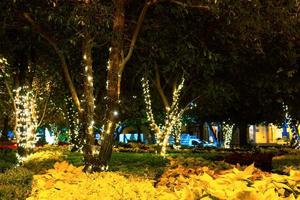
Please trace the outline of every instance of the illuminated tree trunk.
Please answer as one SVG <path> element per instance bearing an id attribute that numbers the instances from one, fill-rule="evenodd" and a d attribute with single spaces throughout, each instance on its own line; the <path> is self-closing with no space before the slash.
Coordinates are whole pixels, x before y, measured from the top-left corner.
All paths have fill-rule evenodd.
<path id="1" fill-rule="evenodd" d="M 98 159 L 98 165 L 96 170 L 104 170 L 108 168 L 108 163 L 111 157 L 112 151 L 114 131 L 116 126 L 117 118 L 118 106 L 118 90 L 118 77 L 122 62 L 123 44 L 123 37 L 125 18 L 125 0 L 114 0 L 115 8 L 113 27 L 113 36 L 111 46 L 107 76 L 107 105 L 105 115 L 105 124 L 104 129 L 101 140 L 101 145 L 99 154 Z"/>
<path id="2" fill-rule="evenodd" d="M 230 125 L 225 123 L 226 122 L 223 122 L 222 127 L 222 131 L 224 138 L 224 148 L 230 148 L 231 146 L 232 137 L 233 133 L 233 129 L 234 125 Z"/>
<path id="3" fill-rule="evenodd" d="M 64 100 L 66 101 L 67 113 L 68 122 L 69 128 L 70 141 L 73 146 L 72 147 L 71 151 L 78 151 L 80 148 L 79 134 L 80 128 L 79 130 L 80 123 L 77 109 L 76 108 L 73 103 L 72 98 L 73 97 L 68 97 Z"/>
<path id="4" fill-rule="evenodd" d="M 11 102 L 12 100 L 13 112 L 13 122 L 12 127 L 13 125 L 13 131 L 15 135 L 16 133 L 16 127 L 17 123 L 16 110 L 17 110 L 15 101 L 14 97 L 13 92 L 6 78 L 7 78 L 5 73 L 3 69 L 0 72 L 4 80 L 4 83 L 7 91 L 9 95 Z M 7 60 L 3 58 L 0 58 L 0 65 L 8 65 Z"/>
<path id="5" fill-rule="evenodd" d="M 94 113 L 94 108 L 93 79 L 92 56 L 92 43 L 91 45 L 92 40 L 87 36 L 83 42 L 83 51 L 84 73 L 84 97 L 85 97 L 83 117 L 82 122 L 84 134 L 85 142 L 83 147 L 85 164 L 85 169 L 83 170 L 87 171 L 91 170 L 94 163 L 93 158 L 96 150 L 95 150 L 93 146 L 94 144 L 94 131 L 93 127 L 94 123 L 93 117 Z"/>
<path id="6" fill-rule="evenodd" d="M 157 147 L 158 152 L 161 156 L 165 156 L 168 143 L 169 143 L 169 138 L 171 134 L 172 131 L 178 127 L 180 127 L 181 122 L 180 121 L 183 114 L 186 108 L 182 109 L 179 109 L 179 99 L 184 83 L 184 78 L 183 78 L 181 83 L 180 83 L 177 88 L 176 86 L 173 92 L 173 97 L 172 104 L 171 106 L 166 108 L 166 115 L 163 126 L 159 127 L 155 121 L 152 110 L 151 100 L 149 88 L 149 81 L 143 78 L 142 80 L 142 84 L 145 101 L 147 118 L 150 123 L 151 130 L 155 133 L 156 137 Z"/>
<path id="7" fill-rule="evenodd" d="M 32 91 L 25 86 L 24 86 L 17 88 L 15 99 L 17 110 L 16 114 L 17 118 L 17 123 L 16 128 L 17 126 L 16 135 L 17 141 L 19 145 L 20 149 L 20 155 L 22 156 L 27 154 L 29 149 L 30 149 L 34 148 L 35 144 L 36 133 L 35 133 L 37 126 L 36 105 L 34 96 Z"/>

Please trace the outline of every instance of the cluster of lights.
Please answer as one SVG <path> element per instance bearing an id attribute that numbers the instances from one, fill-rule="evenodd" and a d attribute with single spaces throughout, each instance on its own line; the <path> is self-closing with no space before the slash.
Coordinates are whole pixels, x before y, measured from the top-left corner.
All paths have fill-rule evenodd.
<path id="1" fill-rule="evenodd" d="M 93 71 L 92 66 L 88 61 L 87 55 L 85 54 L 84 53 L 83 58 L 85 65 L 84 69 L 85 69 L 84 74 L 86 77 L 85 85 L 87 94 L 84 96 L 86 96 L 85 101 L 85 105 L 92 108 L 86 110 L 90 110 L 90 112 L 91 112 L 87 119 L 88 131 L 88 135 L 94 137 L 94 125 L 95 123 L 93 117 L 95 106 L 95 97 L 91 98 L 87 95 L 89 95 L 93 94 Z M 97 153 L 95 148 L 92 148 L 92 155 L 94 155 Z"/>
<path id="2" fill-rule="evenodd" d="M 108 59 L 107 64 L 107 70 L 108 72 L 111 68 L 111 64 L 110 59 Z M 107 91 L 109 86 L 109 82 L 107 79 L 106 84 L 106 89 Z M 109 51 L 109 56 L 110 54 L 112 49 L 110 46 Z"/>
<path id="3" fill-rule="evenodd" d="M 232 139 L 233 131 L 233 129 L 234 125 L 226 124 L 228 123 L 223 122 L 222 126 L 222 130 L 224 137 L 224 148 L 230 148 Z"/>
<path id="4" fill-rule="evenodd" d="M 288 105 L 287 105 L 283 103 L 283 110 L 285 114 L 285 117 L 286 123 L 289 123 L 289 125 L 292 119 L 289 113 Z"/>
<path id="5" fill-rule="evenodd" d="M 72 143 L 76 146 L 74 147 L 79 149 L 80 147 L 76 145 L 79 145 L 79 138 L 80 124 L 78 112 L 75 107 L 72 100 L 72 97 L 67 97 L 65 99 L 67 106 L 67 116 L 70 130 L 73 130 L 73 134 L 71 134 L 71 140 L 73 141 Z"/>
<path id="6" fill-rule="evenodd" d="M 5 67 L 9 65 L 7 59 L 3 57 L 0 57 L 0 68 L 3 72 L 4 71 Z"/>
<path id="7" fill-rule="evenodd" d="M 35 96 L 32 90 L 30 90 L 28 86 L 24 86 L 17 88 L 15 91 L 15 101 L 17 110 L 16 111 L 16 134 L 18 145 L 26 149 L 34 148 L 36 139 L 36 135 L 35 132 L 38 124 L 37 120 L 37 116 Z"/>
<path id="8" fill-rule="evenodd" d="M 176 146 L 176 144 L 180 144 L 180 139 L 182 124 L 182 120 L 179 119 L 178 124 L 177 122 L 173 128 L 173 133 L 175 144 Z"/>
<path id="9" fill-rule="evenodd" d="M 154 116 L 152 111 L 151 98 L 149 88 L 149 82 L 146 78 L 142 78 L 141 82 L 142 82 L 143 93 L 144 95 L 144 99 L 146 106 L 146 111 L 147 119 L 150 123 L 151 130 L 155 132 L 156 139 L 159 146 L 161 146 L 161 155 L 165 156 L 166 152 L 166 148 L 168 144 L 170 135 L 171 135 L 172 130 L 174 133 L 174 137 L 178 138 L 178 135 L 180 135 L 181 123 L 181 119 L 183 114 L 185 110 L 183 109 L 179 109 L 178 104 L 179 106 L 179 98 L 184 85 L 184 78 L 182 78 L 182 81 L 174 91 L 173 94 L 172 104 L 170 108 L 167 108 L 166 117 L 163 125 L 159 127 L 155 121 Z"/>
<path id="10" fill-rule="evenodd" d="M 3 57 L 0 57 L 0 71 L 1 69 L 0 77 L 4 76 L 8 77 L 6 76 L 10 76 L 6 73 L 5 72 L 5 68 L 9 65 L 7 59 Z"/>

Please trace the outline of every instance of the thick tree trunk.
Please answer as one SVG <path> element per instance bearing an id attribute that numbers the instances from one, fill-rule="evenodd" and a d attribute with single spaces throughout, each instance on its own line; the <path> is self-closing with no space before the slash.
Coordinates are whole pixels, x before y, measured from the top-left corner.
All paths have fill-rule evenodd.
<path id="1" fill-rule="evenodd" d="M 247 146 L 248 137 L 247 124 L 242 122 L 238 125 L 239 127 L 239 145 L 240 147 L 244 147 Z"/>
<path id="2" fill-rule="evenodd" d="M 94 143 L 94 131 L 93 127 L 94 121 L 93 122 L 94 110 L 94 103 L 93 84 L 93 80 L 92 57 L 92 46 L 91 42 L 92 42 L 89 37 L 86 37 L 84 41 L 83 42 L 83 50 L 84 72 L 84 98 L 85 96 L 84 110 L 82 118 L 82 122 L 84 134 L 85 141 L 83 151 L 84 151 L 85 169 L 86 170 L 90 170 L 93 165 L 94 160 L 93 158 L 95 153 L 95 149 L 93 147 Z"/>
<path id="3" fill-rule="evenodd" d="M 123 35 L 125 19 L 125 0 L 114 0 L 115 8 L 113 29 L 113 36 L 111 46 L 112 44 L 109 58 L 109 62 L 107 78 L 107 106 L 105 114 L 105 122 L 104 131 L 102 135 L 101 145 L 98 159 L 97 168 L 93 170 L 106 170 L 108 167 L 108 163 L 111 157 L 112 151 L 114 131 L 116 126 L 118 110 L 118 79 L 120 68 L 122 63 L 123 45 Z"/>

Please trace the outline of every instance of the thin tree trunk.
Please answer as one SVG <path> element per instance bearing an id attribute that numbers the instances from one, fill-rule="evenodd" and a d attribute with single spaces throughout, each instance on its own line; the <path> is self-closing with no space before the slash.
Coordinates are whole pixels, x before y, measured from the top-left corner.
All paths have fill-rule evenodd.
<path id="1" fill-rule="evenodd" d="M 17 113 L 17 108 L 13 93 L 11 88 L 8 83 L 4 73 L 1 69 L 2 76 L 4 77 L 4 83 L 8 93 L 11 101 L 12 101 L 13 109 L 13 126 L 12 124 L 13 128 L 13 131 L 16 136 L 16 131 L 17 127 L 16 129 L 17 121 L 17 116 L 16 111 Z"/>
<path id="2" fill-rule="evenodd" d="M 167 98 L 161 86 L 160 76 L 158 67 L 157 66 L 156 64 L 155 67 L 155 84 L 158 91 L 163 102 L 165 110 L 168 111 L 168 109 L 170 109 L 169 103 Z"/>
<path id="3" fill-rule="evenodd" d="M 137 38 L 142 26 L 146 13 L 148 9 L 151 4 L 151 1 L 148 1 L 146 0 L 142 10 L 140 13 L 135 29 L 132 36 L 130 46 L 127 54 L 120 64 L 120 66 L 118 72 L 118 87 L 117 85 L 118 93 L 118 98 L 119 98 L 121 87 L 122 75 L 125 67 L 127 63 L 130 59 L 132 55 Z M 123 10 L 125 5 L 124 0 L 115 0 L 114 2 L 116 6 L 116 7 L 121 6 L 123 6 Z M 123 23 L 125 19 L 123 16 Z M 125 14 L 125 11 L 122 13 Z M 123 24 L 123 27 L 124 29 L 124 24 Z M 114 16 L 117 17 L 116 15 Z M 116 14 L 118 13 L 114 13 Z"/>
<path id="4" fill-rule="evenodd" d="M 9 120 L 8 119 L 8 115 L 5 114 L 4 116 L 3 125 L 3 129 L 0 139 L 0 141 L 8 141 L 8 124 Z"/>
<path id="5" fill-rule="evenodd" d="M 67 84 L 71 95 L 76 106 L 78 110 L 78 111 L 80 115 L 82 111 L 80 102 L 77 94 L 76 89 L 72 81 L 71 77 L 69 73 L 67 62 L 64 55 L 63 51 L 59 49 L 59 48 L 54 38 L 53 38 L 41 29 L 41 28 L 31 17 L 29 13 L 23 13 L 25 19 L 32 25 L 36 32 L 40 34 L 53 48 L 57 54 L 61 63 L 61 67 L 63 71 L 64 78 Z"/>
<path id="6" fill-rule="evenodd" d="M 137 135 L 138 133 L 137 141 L 138 143 L 142 143 L 141 134 L 141 128 L 138 124 L 137 129 Z"/>

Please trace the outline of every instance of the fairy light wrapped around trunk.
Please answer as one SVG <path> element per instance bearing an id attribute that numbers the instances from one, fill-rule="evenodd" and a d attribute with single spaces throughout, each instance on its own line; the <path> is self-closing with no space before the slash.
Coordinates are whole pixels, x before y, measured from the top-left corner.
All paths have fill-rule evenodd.
<path id="1" fill-rule="evenodd" d="M 23 86 L 16 89 L 15 92 L 16 114 L 16 135 L 17 141 L 19 146 L 25 149 L 27 149 L 34 148 L 36 140 L 36 134 L 35 132 L 38 124 L 37 119 L 38 118 L 36 109 L 36 105 L 35 96 L 32 90 L 30 90 L 28 86 Z"/>
<path id="2" fill-rule="evenodd" d="M 230 148 L 232 139 L 233 131 L 233 129 L 234 125 L 226 124 L 228 123 L 223 122 L 222 126 L 222 130 L 224 137 L 224 148 Z"/>
<path id="3" fill-rule="evenodd" d="M 174 144 L 176 147 L 180 147 L 180 138 L 181 140 L 180 135 L 181 137 L 182 122 L 180 118 L 173 128 Z"/>
<path id="4" fill-rule="evenodd" d="M 70 134 L 71 142 L 73 146 L 72 148 L 77 150 L 80 149 L 81 149 L 80 141 L 79 140 L 80 124 L 78 112 L 72 101 L 72 97 L 66 97 L 65 100 L 67 107 L 67 115 L 70 132 Z"/>
<path id="5" fill-rule="evenodd" d="M 151 130 L 155 133 L 157 144 L 160 148 L 161 148 L 159 153 L 163 156 L 165 156 L 168 143 L 169 143 L 169 138 L 172 132 L 173 131 L 177 135 L 173 137 L 176 137 L 179 133 L 180 135 L 180 130 L 174 130 L 182 126 L 179 124 L 181 123 L 181 119 L 184 112 L 184 109 L 179 109 L 178 105 L 179 103 L 179 98 L 184 85 L 184 79 L 183 77 L 181 82 L 178 86 L 173 92 L 173 94 L 172 105 L 167 109 L 165 118 L 164 123 L 160 128 L 155 121 L 152 109 L 151 98 L 149 88 L 149 82 L 146 78 L 141 79 L 143 91 L 145 104 L 146 104 L 146 111 L 147 119 L 150 123 Z"/>

